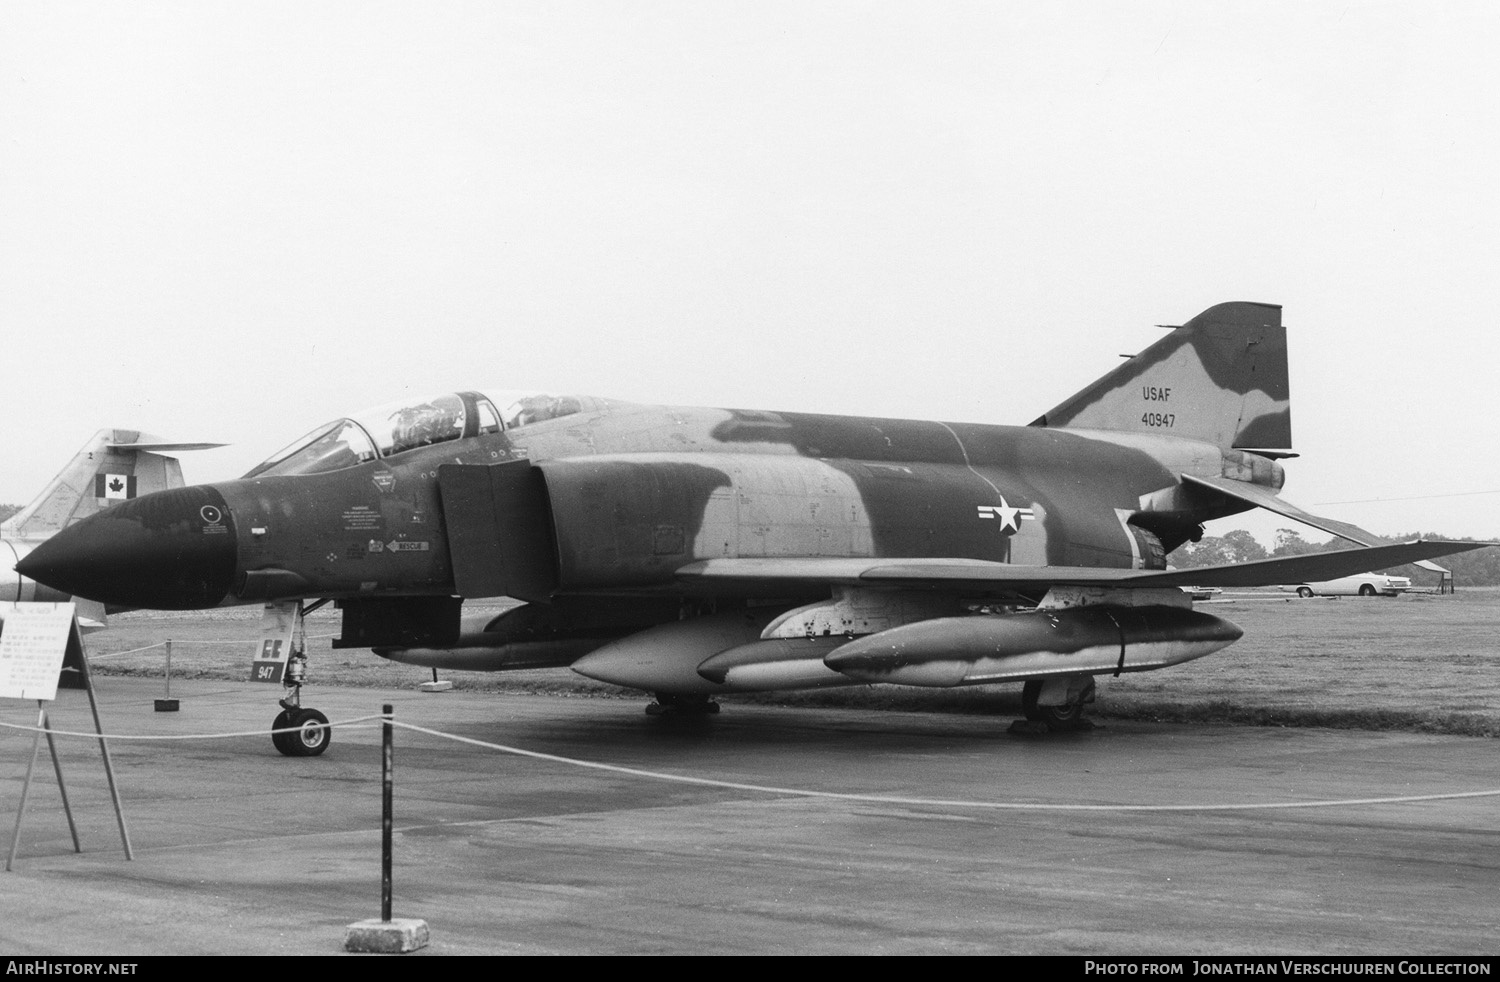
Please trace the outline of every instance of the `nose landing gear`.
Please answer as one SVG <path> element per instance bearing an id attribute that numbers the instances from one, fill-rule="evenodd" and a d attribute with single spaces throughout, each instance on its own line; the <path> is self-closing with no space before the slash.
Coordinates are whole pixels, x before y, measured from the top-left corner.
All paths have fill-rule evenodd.
<path id="1" fill-rule="evenodd" d="M 300 695 L 307 673 L 303 616 L 327 601 L 319 601 L 304 610 L 300 602 L 267 603 L 263 617 L 261 650 L 252 667 L 252 677 L 259 681 L 279 681 L 290 692 L 278 702 L 283 710 L 273 719 L 271 736 L 274 747 L 283 755 L 294 757 L 320 756 L 331 743 L 332 730 L 326 715 L 316 709 L 301 706 Z"/>

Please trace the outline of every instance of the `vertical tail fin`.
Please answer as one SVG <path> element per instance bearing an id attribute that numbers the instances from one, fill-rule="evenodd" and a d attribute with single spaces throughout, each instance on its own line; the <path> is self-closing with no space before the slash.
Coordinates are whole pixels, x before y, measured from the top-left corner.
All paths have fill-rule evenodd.
<path id="1" fill-rule="evenodd" d="M 1290 456 L 1291 440 L 1286 338 L 1279 305 L 1233 302 L 1213 306 L 1034 421 L 1031 425 L 1135 432 L 1184 437 L 1214 443 L 1220 447 L 1260 451 L 1267 456 Z"/>
<path id="2" fill-rule="evenodd" d="M 122 499 L 185 485 L 178 460 L 161 452 L 212 448 L 223 444 L 207 443 L 168 443 L 134 430 L 105 429 L 98 431 L 30 504 L 0 525 L 0 536 L 9 539 L 43 538 Z"/>

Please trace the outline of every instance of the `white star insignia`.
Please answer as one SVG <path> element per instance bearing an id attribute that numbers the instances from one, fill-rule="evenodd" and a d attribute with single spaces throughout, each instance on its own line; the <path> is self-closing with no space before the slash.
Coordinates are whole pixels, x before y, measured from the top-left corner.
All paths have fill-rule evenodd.
<path id="1" fill-rule="evenodd" d="M 1033 509 L 1026 507 L 1019 507 L 1011 506 L 1002 494 L 999 506 L 977 506 L 978 517 L 982 519 L 999 520 L 1001 534 L 1019 532 L 1021 521 L 1025 519 L 1031 519 L 1035 517 Z"/>

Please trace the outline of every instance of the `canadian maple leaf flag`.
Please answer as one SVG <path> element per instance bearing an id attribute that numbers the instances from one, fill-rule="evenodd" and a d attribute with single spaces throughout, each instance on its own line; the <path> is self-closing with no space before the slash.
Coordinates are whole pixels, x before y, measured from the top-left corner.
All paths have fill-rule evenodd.
<path id="1" fill-rule="evenodd" d="M 136 497 L 137 480 L 134 476 L 98 473 L 95 479 L 95 497 L 106 499 L 124 499 Z"/>

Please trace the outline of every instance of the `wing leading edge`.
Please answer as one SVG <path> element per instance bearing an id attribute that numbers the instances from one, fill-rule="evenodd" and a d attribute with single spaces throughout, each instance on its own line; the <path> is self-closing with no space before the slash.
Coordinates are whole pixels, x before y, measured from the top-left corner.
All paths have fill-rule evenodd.
<path id="1" fill-rule="evenodd" d="M 728 558 L 697 561 L 675 570 L 678 579 L 758 589 L 773 585 L 804 586 L 815 583 L 918 589 L 963 589 L 981 592 L 1033 592 L 1057 586 L 1148 588 L 1191 586 L 1250 587 L 1329 579 L 1490 546 L 1497 543 L 1418 539 L 1409 542 L 1181 570 L 1148 570 L 1053 566 L 1028 566 L 967 559 Z"/>

